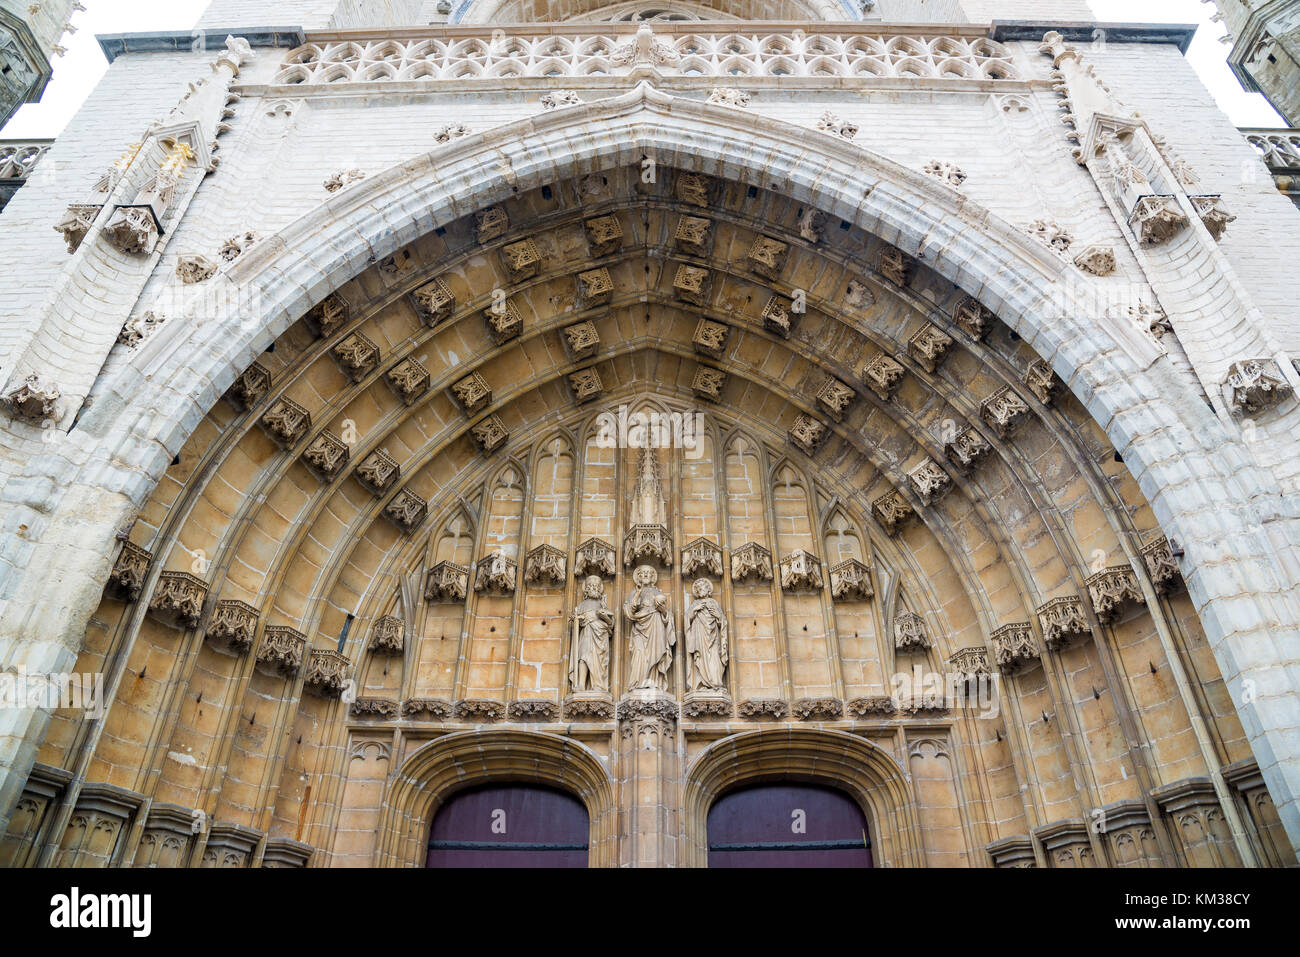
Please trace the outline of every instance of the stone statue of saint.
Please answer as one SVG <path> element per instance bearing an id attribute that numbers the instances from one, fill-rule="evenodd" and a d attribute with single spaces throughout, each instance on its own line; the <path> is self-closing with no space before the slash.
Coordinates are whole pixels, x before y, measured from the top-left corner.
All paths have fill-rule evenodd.
<path id="1" fill-rule="evenodd" d="M 650 690 L 667 691 L 676 640 L 675 627 L 666 596 L 657 586 L 658 574 L 652 566 L 642 565 L 635 569 L 632 577 L 636 588 L 625 601 L 623 610 L 630 623 L 629 634 L 629 690 Z"/>
<path id="2" fill-rule="evenodd" d="M 571 618 L 573 625 L 573 642 L 571 652 L 570 680 L 572 692 L 609 692 L 609 678 L 610 643 L 614 624 L 614 615 L 606 600 L 603 579 L 593 574 L 584 580 L 582 588 L 584 599 L 577 605 Z"/>
<path id="3" fill-rule="evenodd" d="M 720 604 L 713 596 L 713 584 L 708 578 L 699 578 L 692 584 L 692 600 L 686 614 L 687 689 L 691 692 L 707 692 L 726 693 L 725 671 L 729 658 L 727 621 Z"/>

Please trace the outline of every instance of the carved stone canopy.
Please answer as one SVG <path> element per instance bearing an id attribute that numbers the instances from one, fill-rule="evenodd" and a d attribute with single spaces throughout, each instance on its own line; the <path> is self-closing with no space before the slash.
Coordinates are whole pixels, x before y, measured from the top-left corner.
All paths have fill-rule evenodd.
<path id="1" fill-rule="evenodd" d="M 210 639 L 219 639 L 226 642 L 232 648 L 242 653 L 250 649 L 254 639 L 259 617 L 256 607 L 242 601 L 231 599 L 218 600 L 206 630 L 206 636 Z"/>
<path id="2" fill-rule="evenodd" d="M 926 371 L 933 374 L 942 362 L 953 342 L 952 338 L 933 325 L 927 323 L 908 340 L 909 352 Z"/>
<path id="3" fill-rule="evenodd" d="M 891 491 L 879 497 L 872 502 L 872 512 L 888 535 L 895 536 L 902 528 L 916 514 L 910 503 L 899 491 Z"/>
<path id="4" fill-rule="evenodd" d="M 953 319 L 955 324 L 974 339 L 981 340 L 986 336 L 996 318 L 995 314 L 976 299 L 968 296 L 959 301 L 954 310 Z"/>
<path id="5" fill-rule="evenodd" d="M 600 345 L 600 338 L 595 326 L 591 321 L 585 321 L 566 327 L 563 331 L 564 341 L 569 357 L 574 361 L 579 361 L 595 355 Z"/>
<path id="6" fill-rule="evenodd" d="M 311 418 L 306 409 L 284 396 L 275 400 L 259 420 L 260 427 L 279 445 L 285 449 L 291 449 L 311 430 Z"/>
<path id="7" fill-rule="evenodd" d="M 706 319 L 701 319 L 694 335 L 693 344 L 696 351 L 715 359 L 720 358 L 725 350 L 727 340 L 730 330 L 725 324 Z"/>
<path id="8" fill-rule="evenodd" d="M 1035 643 L 1030 624 L 1026 622 L 1006 625 L 995 630 L 991 636 L 997 665 L 1004 672 L 1014 672 L 1029 662 L 1039 658 L 1039 652 Z"/>
<path id="9" fill-rule="evenodd" d="M 761 276 L 773 280 L 778 279 L 788 257 L 789 245 L 777 239 L 760 235 L 755 240 L 751 247 L 747 259 L 750 270 Z"/>
<path id="10" fill-rule="evenodd" d="M 350 450 L 347 444 L 327 430 L 324 430 L 310 443 L 302 455 L 302 461 L 315 476 L 323 481 L 330 482 L 347 466 L 350 456 Z"/>
<path id="11" fill-rule="evenodd" d="M 378 346 L 367 337 L 359 333 L 353 333 L 334 345 L 331 351 L 341 368 L 351 381 L 356 382 L 366 377 L 380 362 L 380 352 Z"/>
<path id="12" fill-rule="evenodd" d="M 798 414 L 788 432 L 789 441 L 805 454 L 809 456 L 814 456 L 830 436 L 830 429 L 826 424 L 807 414 Z"/>
<path id="13" fill-rule="evenodd" d="M 968 474 L 991 449 L 989 442 L 973 427 L 967 427 L 957 434 L 955 438 L 945 444 L 945 457 L 963 474 Z"/>
<path id="14" fill-rule="evenodd" d="M 721 579 L 723 572 L 722 551 L 719 545 L 707 538 L 696 538 L 683 547 L 681 568 L 683 577 L 692 577 L 705 575 Z"/>
<path id="15" fill-rule="evenodd" d="M 604 392 L 603 382 L 598 369 L 594 366 L 573 372 L 567 376 L 569 387 L 574 399 L 575 403 L 580 404 L 596 399 Z"/>
<path id="16" fill-rule="evenodd" d="M 880 352 L 875 354 L 862 371 L 862 379 L 882 401 L 888 401 L 902 380 L 906 370 L 887 353 Z"/>
<path id="17" fill-rule="evenodd" d="M 430 375 L 415 358 L 407 358 L 386 371 L 385 378 L 396 395 L 407 405 L 411 405 L 428 390 L 430 383 Z"/>
<path id="18" fill-rule="evenodd" d="M 304 677 L 304 686 L 309 692 L 325 698 L 338 698 L 344 690 L 351 663 L 349 659 L 337 651 L 314 649 L 310 652 Z"/>
<path id="19" fill-rule="evenodd" d="M 781 584 L 782 589 L 788 591 L 811 591 L 820 590 L 823 586 L 821 560 L 806 550 L 797 549 L 780 560 Z"/>
<path id="20" fill-rule="evenodd" d="M 424 594 L 425 600 L 431 603 L 462 603 L 467 598 L 469 571 L 467 567 L 448 561 L 443 561 L 434 565 L 427 574 Z"/>
<path id="21" fill-rule="evenodd" d="M 237 411 L 244 411 L 255 405 L 269 393 L 272 383 L 271 374 L 255 360 L 241 373 L 224 396 Z"/>
<path id="22" fill-rule="evenodd" d="M 430 328 L 453 315 L 456 305 L 456 297 L 446 282 L 440 278 L 435 279 L 415 289 L 411 295 L 414 303 L 423 323 Z"/>
<path id="23" fill-rule="evenodd" d="M 513 594 L 516 589 L 518 563 L 499 551 L 485 556 L 477 562 L 474 587 L 476 593 Z"/>
<path id="24" fill-rule="evenodd" d="M 285 677 L 294 677 L 302 665 L 307 642 L 306 636 L 294 629 L 286 626 L 269 626 L 264 629 L 263 637 L 257 656 L 257 663 L 273 668 Z"/>
<path id="25" fill-rule="evenodd" d="M 912 265 L 911 260 L 900 250 L 892 246 L 885 246 L 880 252 L 877 262 L 878 271 L 883 277 L 895 285 L 901 287 L 906 287 Z"/>
<path id="26" fill-rule="evenodd" d="M 616 557 L 613 545 L 597 538 L 590 538 L 579 545 L 575 555 L 575 577 L 581 578 L 591 575 L 598 575 L 607 578 L 613 578 L 616 573 Z"/>
<path id="27" fill-rule="evenodd" d="M 721 370 L 699 364 L 696 370 L 692 383 L 692 391 L 697 396 L 715 402 L 722 401 L 722 390 L 725 386 L 727 379 L 727 374 Z"/>
<path id="28" fill-rule="evenodd" d="M 492 402 L 492 389 L 482 375 L 477 372 L 473 372 L 452 384 L 450 391 L 452 398 L 464 410 L 467 415 L 472 415 Z"/>
<path id="29" fill-rule="evenodd" d="M 1023 384 L 1045 405 L 1049 405 L 1060 391 L 1062 384 L 1056 377 L 1051 367 L 1045 360 L 1035 359 L 1030 363 L 1022 377 Z"/>
<path id="30" fill-rule="evenodd" d="M 499 346 L 519 336 L 523 327 L 523 319 L 513 299 L 495 301 L 485 309 L 483 313 L 489 335 L 495 344 Z"/>
<path id="31" fill-rule="evenodd" d="M 679 200 L 692 205 L 705 206 L 710 205 L 713 184 L 709 177 L 695 173 L 683 172 L 678 175 L 675 186 L 676 195 Z"/>
<path id="32" fill-rule="evenodd" d="M 503 422 L 497 415 L 493 414 L 472 426 L 470 432 L 472 440 L 482 453 L 489 454 L 503 446 L 509 438 L 509 434 Z"/>
<path id="33" fill-rule="evenodd" d="M 1183 581 L 1180 568 L 1177 562 L 1174 549 L 1166 537 L 1158 536 L 1142 546 L 1141 551 L 1152 584 L 1158 594 L 1168 594 L 1178 590 L 1183 585 Z"/>
<path id="34" fill-rule="evenodd" d="M 1012 435 L 1029 416 L 1029 408 L 1021 398 L 1007 385 L 996 391 L 981 404 L 981 414 L 983 419 L 1001 438 L 1005 439 Z"/>
<path id="35" fill-rule="evenodd" d="M 404 532 L 408 534 L 418 528 L 426 516 L 428 508 L 426 501 L 408 489 L 401 489 L 384 509 L 384 515 Z"/>
<path id="36" fill-rule="evenodd" d="M 369 649 L 372 654 L 399 655 L 403 654 L 405 643 L 405 623 L 400 617 L 389 615 L 377 619 L 371 633 Z"/>
<path id="37" fill-rule="evenodd" d="M 950 477 L 935 461 L 927 458 L 908 472 L 909 477 L 918 496 L 927 506 L 949 490 L 952 484 Z"/>
<path id="38" fill-rule="evenodd" d="M 128 541 L 124 541 L 110 574 L 108 590 L 111 596 L 127 602 L 137 601 L 143 587 L 153 555 L 149 551 Z"/>
<path id="39" fill-rule="evenodd" d="M 624 556 L 625 566 L 630 568 L 651 561 L 656 561 L 665 568 L 671 567 L 672 551 L 671 539 L 667 527 L 663 525 L 633 525 L 628 531 L 624 540 Z"/>
<path id="40" fill-rule="evenodd" d="M 365 457 L 353 470 L 353 475 L 362 486 L 373 495 L 381 496 L 400 479 L 400 466 L 385 449 L 377 449 Z"/>
<path id="41" fill-rule="evenodd" d="M 1292 387 L 1279 370 L 1276 362 L 1267 358 L 1240 360 L 1231 365 L 1225 384 L 1229 394 L 1229 404 L 1234 413 L 1240 415 L 1256 415 L 1278 404 L 1292 393 Z"/>
<path id="42" fill-rule="evenodd" d="M 504 208 L 500 206 L 492 206 L 479 211 L 475 212 L 476 238 L 479 243 L 486 243 L 505 234 L 509 228 L 509 218 Z"/>
<path id="43" fill-rule="evenodd" d="M 331 294 L 307 312 L 303 320 L 318 338 L 329 338 L 347 323 L 349 314 L 348 304 L 336 294 Z"/>
<path id="44" fill-rule="evenodd" d="M 909 612 L 902 612 L 894 618 L 894 637 L 895 648 L 900 651 L 916 649 L 921 650 L 929 648 L 931 644 L 924 621 L 920 616 Z"/>
<path id="45" fill-rule="evenodd" d="M 617 216 L 611 214 L 586 220 L 584 224 L 590 255 L 594 258 L 606 256 L 616 251 L 621 247 L 624 234 Z"/>
<path id="46" fill-rule="evenodd" d="M 693 216 L 683 216 L 679 221 L 674 234 L 674 239 L 678 247 L 684 251 L 697 256 L 707 256 L 711 248 L 712 235 L 711 231 L 712 221 L 706 218 Z"/>
<path id="47" fill-rule="evenodd" d="M 1101 622 L 1108 623 L 1117 618 L 1128 607 L 1145 604 L 1145 600 L 1131 566 L 1124 564 L 1109 567 L 1088 577 L 1086 581 L 1094 611 Z"/>
<path id="48" fill-rule="evenodd" d="M 789 339 L 794 321 L 792 305 L 782 296 L 772 296 L 768 301 L 762 312 L 761 319 L 765 328 L 782 338 Z"/>
<path id="49" fill-rule="evenodd" d="M 170 626 L 190 629 L 198 626 L 208 589 L 206 582 L 191 573 L 177 571 L 164 571 L 160 575 L 152 594 L 148 608 L 149 615 Z"/>
<path id="50" fill-rule="evenodd" d="M 614 290 L 614 283 L 608 268 L 601 268 L 580 272 L 576 278 L 576 297 L 580 307 L 585 309 L 596 306 L 608 304 L 612 297 Z"/>
<path id="51" fill-rule="evenodd" d="M 871 566 L 853 559 L 847 559 L 830 567 L 831 589 L 832 598 L 836 601 L 854 601 L 870 599 L 874 594 L 871 576 Z"/>
<path id="52" fill-rule="evenodd" d="M 709 300 L 711 284 L 711 275 L 709 269 L 683 264 L 678 267 L 673 283 L 674 292 L 677 298 L 694 305 L 701 306 L 707 305 Z"/>
<path id="53" fill-rule="evenodd" d="M 773 577 L 773 568 L 770 550 L 755 542 L 747 542 L 731 551 L 731 577 L 733 582 L 751 581 L 760 582 L 771 581 Z"/>
<path id="54" fill-rule="evenodd" d="M 1037 608 L 1037 612 L 1044 639 L 1045 646 L 1052 651 L 1059 651 L 1077 638 L 1086 637 L 1092 632 L 1085 616 L 1081 599 L 1073 596 L 1065 596 L 1052 599 Z"/>
<path id="55" fill-rule="evenodd" d="M 948 658 L 948 663 L 964 684 L 990 677 L 987 650 L 984 646 L 974 646 L 960 649 Z"/>
<path id="56" fill-rule="evenodd" d="M 35 372 L 26 376 L 22 384 L 7 395 L 8 404 L 16 416 L 35 422 L 53 420 L 58 417 L 58 401 L 61 397 L 60 391 L 52 384 Z"/>
<path id="57" fill-rule="evenodd" d="M 842 421 L 844 415 L 856 396 L 854 389 L 832 377 L 828 377 L 816 394 L 819 406 L 823 409 L 836 421 Z"/>
<path id="58" fill-rule="evenodd" d="M 541 262 L 541 254 L 532 238 L 504 245 L 501 250 L 502 262 L 511 279 L 517 283 L 537 276 Z"/>
<path id="59" fill-rule="evenodd" d="M 567 560 L 563 552 L 547 544 L 542 544 L 528 552 L 525 561 L 525 581 L 531 585 L 561 586 L 565 581 Z"/>

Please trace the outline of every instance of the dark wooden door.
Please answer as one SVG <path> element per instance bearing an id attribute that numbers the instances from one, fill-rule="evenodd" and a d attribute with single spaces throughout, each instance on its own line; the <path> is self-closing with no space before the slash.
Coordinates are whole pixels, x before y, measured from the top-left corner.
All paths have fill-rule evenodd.
<path id="1" fill-rule="evenodd" d="M 872 866 L 868 826 L 860 806 L 847 794 L 834 788 L 794 784 L 759 785 L 725 794 L 714 803 L 707 816 L 708 866 L 718 868 L 847 868 Z"/>
<path id="2" fill-rule="evenodd" d="M 580 868 L 588 866 L 589 819 L 583 803 L 568 792 L 527 785 L 503 785 L 480 788 L 458 793 L 437 811 L 431 830 L 427 861 L 427 867 Z"/>

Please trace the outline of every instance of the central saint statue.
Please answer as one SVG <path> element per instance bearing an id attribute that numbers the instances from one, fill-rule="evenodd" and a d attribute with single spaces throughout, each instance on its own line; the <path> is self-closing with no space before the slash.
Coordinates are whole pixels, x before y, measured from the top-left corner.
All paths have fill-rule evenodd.
<path id="1" fill-rule="evenodd" d="M 630 622 L 629 639 L 630 656 L 629 669 L 629 691 L 648 690 L 667 691 L 676 640 L 675 628 L 667 597 L 657 586 L 658 574 L 652 566 L 640 565 L 634 572 L 632 577 L 636 588 L 628 597 L 623 606 L 624 613 Z"/>

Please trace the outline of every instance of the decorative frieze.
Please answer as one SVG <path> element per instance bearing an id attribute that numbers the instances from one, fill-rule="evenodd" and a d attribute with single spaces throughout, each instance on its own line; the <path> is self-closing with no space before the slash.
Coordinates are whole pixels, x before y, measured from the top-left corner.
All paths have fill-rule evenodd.
<path id="1" fill-rule="evenodd" d="M 786 591 L 796 592 L 820 590 L 823 586 L 822 569 L 820 559 L 804 549 L 797 549 L 780 560 L 781 588 Z"/>
<path id="2" fill-rule="evenodd" d="M 1051 651 L 1060 651 L 1076 639 L 1086 637 L 1092 632 L 1085 616 L 1082 600 L 1072 595 L 1051 599 L 1036 609 L 1046 648 Z"/>
<path id="3" fill-rule="evenodd" d="M 123 541 L 122 548 L 115 561 L 109 577 L 108 590 L 111 596 L 125 602 L 133 602 L 138 599 L 144 584 L 153 556 L 149 551 L 129 541 Z"/>
<path id="4" fill-rule="evenodd" d="M 403 701 L 401 708 L 401 713 L 404 718 L 424 718 L 430 720 L 444 720 L 452 716 L 453 709 L 451 703 L 443 699 L 425 698 L 413 698 Z"/>
<path id="5" fill-rule="evenodd" d="M 400 479 L 400 466 L 385 449 L 377 449 L 366 456 L 353 471 L 353 475 L 360 484 L 373 495 L 381 496 Z"/>
<path id="6" fill-rule="evenodd" d="M 952 485 L 950 477 L 934 460 L 928 458 L 908 472 L 909 478 L 918 496 L 924 504 L 928 505 L 948 491 Z"/>
<path id="7" fill-rule="evenodd" d="M 722 391 L 727 379 L 727 374 L 718 369 L 700 365 L 696 370 L 692 383 L 692 390 L 695 395 L 701 398 L 716 402 L 722 401 Z"/>
<path id="8" fill-rule="evenodd" d="M 733 582 L 742 582 L 747 580 L 755 582 L 770 582 L 773 578 L 772 553 L 760 544 L 750 541 L 731 551 L 731 577 Z"/>
<path id="9" fill-rule="evenodd" d="M 1007 385 L 996 391 L 981 404 L 981 417 L 997 434 L 1002 439 L 1008 439 L 1029 416 L 1029 409 L 1025 402 Z"/>
<path id="10" fill-rule="evenodd" d="M 673 282 L 674 293 L 678 299 L 697 306 L 704 306 L 708 304 L 711 277 L 709 270 L 691 265 L 682 264 L 677 267 Z"/>
<path id="11" fill-rule="evenodd" d="M 1034 639 L 1030 623 L 1025 622 L 1005 625 L 995 630 L 990 637 L 993 647 L 997 666 L 1005 673 L 1012 673 L 1029 662 L 1039 658 L 1039 652 Z"/>
<path id="12" fill-rule="evenodd" d="M 353 333 L 334 345 L 331 351 L 341 368 L 351 381 L 356 382 L 366 377 L 379 364 L 380 354 L 378 346 L 367 337 L 359 333 Z"/>
<path id="13" fill-rule="evenodd" d="M 957 165 L 949 161 L 929 160 L 923 168 L 923 172 L 938 179 L 954 189 L 959 188 L 967 178 L 967 174 Z"/>
<path id="14" fill-rule="evenodd" d="M 967 296 L 962 299 L 954 309 L 953 316 L 954 323 L 972 338 L 978 341 L 983 340 L 991 328 L 996 318 L 993 312 L 973 297 Z"/>
<path id="15" fill-rule="evenodd" d="M 877 352 L 862 370 L 862 379 L 882 401 L 888 401 L 902 380 L 905 371 L 903 367 L 885 352 Z"/>
<path id="16" fill-rule="evenodd" d="M 983 457 L 991 451 L 991 445 L 975 428 L 968 426 L 957 434 L 955 438 L 945 444 L 945 457 L 963 474 L 969 474 Z"/>
<path id="17" fill-rule="evenodd" d="M 926 324 L 908 340 L 908 351 L 926 371 L 933 374 L 942 362 L 949 348 L 953 343 L 952 339 L 932 324 Z"/>
<path id="18" fill-rule="evenodd" d="M 408 358 L 395 365 L 386 372 L 385 378 L 394 393 L 407 405 L 411 405 L 428 390 L 431 380 L 428 371 L 414 358 Z"/>
<path id="19" fill-rule="evenodd" d="M 1117 618 L 1126 607 L 1146 604 L 1132 567 L 1125 564 L 1109 567 L 1088 577 L 1086 583 L 1095 614 L 1102 623 L 1108 623 Z"/>
<path id="20" fill-rule="evenodd" d="M 409 534 L 421 525 L 427 514 L 427 501 L 408 489 L 401 489 L 383 510 L 384 515 L 405 533 Z"/>
<path id="21" fill-rule="evenodd" d="M 823 409 L 837 422 L 842 421 L 844 415 L 856 396 L 855 390 L 833 377 L 828 377 L 817 392 L 816 398 L 819 406 Z"/>
<path id="22" fill-rule="evenodd" d="M 61 397 L 61 391 L 37 372 L 26 375 L 20 386 L 8 394 L 7 399 L 13 414 L 29 421 L 38 422 L 58 420 L 58 402 Z"/>
<path id="23" fill-rule="evenodd" d="M 1257 415 L 1276 405 L 1291 394 L 1293 390 L 1272 359 L 1262 358 L 1242 360 L 1230 365 L 1225 385 L 1229 393 L 1229 405 L 1235 415 Z"/>
<path id="24" fill-rule="evenodd" d="M 662 721 L 676 721 L 680 715 L 680 709 L 674 701 L 665 697 L 630 697 L 618 702 L 616 714 L 619 721 L 627 721 L 637 719 L 646 719 Z"/>
<path id="25" fill-rule="evenodd" d="M 896 713 L 896 704 L 892 697 L 885 695 L 880 696 L 868 696 L 853 698 L 846 702 L 846 708 L 850 716 L 857 718 L 888 717 Z"/>
<path id="26" fill-rule="evenodd" d="M 499 551 L 485 556 L 479 560 L 476 566 L 474 589 L 476 593 L 485 594 L 507 595 L 515 593 L 518 567 L 517 563 Z"/>
<path id="27" fill-rule="evenodd" d="M 522 333 L 523 319 L 513 299 L 497 300 L 483 312 L 487 330 L 490 337 L 497 346 L 518 337 Z"/>
<path id="28" fill-rule="evenodd" d="M 525 580 L 527 584 L 549 586 L 561 586 L 565 581 L 567 561 L 565 554 L 558 549 L 547 544 L 542 544 L 528 552 L 525 561 Z"/>
<path id="29" fill-rule="evenodd" d="M 691 541 L 683 548 L 681 564 L 683 578 L 705 575 L 721 579 L 723 573 L 722 550 L 718 544 L 708 539 L 700 537 Z"/>
<path id="30" fill-rule="evenodd" d="M 349 308 L 346 302 L 336 294 L 330 294 L 305 314 L 304 321 L 317 338 L 329 338 L 348 322 Z"/>
<path id="31" fill-rule="evenodd" d="M 591 538 L 580 544 L 575 552 L 575 577 L 582 578 L 592 574 L 612 579 L 616 573 L 616 555 L 614 547 L 609 543 L 596 538 Z"/>
<path id="32" fill-rule="evenodd" d="M 772 296 L 762 310 L 761 319 L 765 328 L 784 339 L 789 339 L 792 328 L 792 310 L 786 299 L 780 296 Z"/>
<path id="33" fill-rule="evenodd" d="M 839 601 L 862 601 L 870 599 L 874 594 L 871 576 L 872 567 L 854 559 L 847 559 L 829 567 L 832 600 Z"/>
<path id="34" fill-rule="evenodd" d="M 532 238 L 504 245 L 501 250 L 501 259 L 507 273 L 513 281 L 520 282 L 535 277 L 539 270 L 541 262 L 541 254 Z"/>
<path id="35" fill-rule="evenodd" d="M 890 537 L 896 535 L 909 520 L 915 516 L 915 512 L 910 503 L 899 491 L 895 490 L 887 493 L 879 497 L 872 502 L 872 513 Z"/>
<path id="36" fill-rule="evenodd" d="M 1032 360 L 1022 376 L 1022 381 L 1041 403 L 1049 406 L 1061 389 L 1061 382 L 1055 375 L 1050 365 L 1043 359 Z"/>
<path id="37" fill-rule="evenodd" d="M 347 444 L 327 430 L 320 433 L 308 446 L 301 456 L 303 462 L 314 475 L 323 481 L 330 482 L 346 467 L 350 457 L 350 450 Z"/>
<path id="38" fill-rule="evenodd" d="M 424 325 L 431 328 L 453 315 L 457 304 L 456 298 L 449 286 L 442 278 L 436 278 L 431 281 L 415 289 L 411 294 L 415 307 Z"/>
<path id="39" fill-rule="evenodd" d="M 307 643 L 306 636 L 295 629 L 285 626 L 267 626 L 264 631 L 257 655 L 257 663 L 274 669 L 284 677 L 295 677 L 302 665 Z"/>
<path id="40" fill-rule="evenodd" d="M 792 707 L 793 716 L 800 720 L 834 720 L 840 718 L 843 714 L 843 704 L 840 699 L 831 697 L 805 697 L 794 701 Z"/>
<path id="41" fill-rule="evenodd" d="M 508 440 L 509 434 L 499 416 L 494 414 L 489 416 L 472 426 L 470 430 L 471 438 L 478 449 L 485 454 L 490 454 L 503 446 Z"/>
<path id="42" fill-rule="evenodd" d="M 567 377 L 570 390 L 576 404 L 580 404 L 590 401 L 600 396 L 604 391 L 603 383 L 598 369 L 594 366 L 571 373 Z"/>
<path id="43" fill-rule="evenodd" d="M 806 414 L 801 413 L 796 418 L 788 432 L 789 441 L 808 456 L 814 456 L 830 436 L 830 430 L 826 424 Z"/>
<path id="44" fill-rule="evenodd" d="M 252 646 L 260 614 L 254 606 L 239 600 L 224 599 L 217 602 L 206 629 L 206 638 L 223 640 L 232 648 L 241 653 L 248 651 Z"/>
<path id="45" fill-rule="evenodd" d="M 740 702 L 738 712 L 741 717 L 754 718 L 768 718 L 772 720 L 781 720 L 790 714 L 789 703 L 781 699 L 748 699 Z"/>
<path id="46" fill-rule="evenodd" d="M 685 215 L 679 219 L 674 235 L 677 247 L 690 254 L 703 257 L 708 255 L 712 246 L 711 220 L 701 217 Z"/>
<path id="47" fill-rule="evenodd" d="M 707 319 L 701 319 L 697 326 L 693 339 L 693 343 L 695 351 L 715 359 L 720 359 L 725 349 L 730 330 L 727 325 Z"/>
<path id="48" fill-rule="evenodd" d="M 399 616 L 387 615 L 376 620 L 372 630 L 368 647 L 372 654 L 399 656 L 403 654 L 405 643 L 405 623 Z"/>
<path id="49" fill-rule="evenodd" d="M 931 644 L 924 621 L 920 616 L 909 612 L 903 612 L 896 616 L 893 622 L 894 644 L 895 649 L 899 651 L 920 650 L 928 649 Z"/>
<path id="50" fill-rule="evenodd" d="M 392 699 L 377 697 L 358 697 L 350 704 L 349 715 L 355 718 L 374 718 L 387 719 L 396 718 L 398 714 L 398 703 Z"/>
<path id="51" fill-rule="evenodd" d="M 476 239 L 480 244 L 484 244 L 505 234 L 509 229 L 510 224 L 508 215 L 505 209 L 499 205 L 490 207 L 474 212 L 475 222 Z"/>
<path id="52" fill-rule="evenodd" d="M 589 254 L 594 258 L 602 257 L 613 253 L 621 247 L 624 235 L 618 217 L 612 214 L 588 219 L 583 223 L 588 244 Z"/>
<path id="53" fill-rule="evenodd" d="M 503 719 L 506 715 L 505 705 L 499 701 L 483 699 L 463 699 L 455 702 L 453 713 L 455 717 L 462 720 L 480 722 L 489 722 Z"/>
<path id="54" fill-rule="evenodd" d="M 568 720 L 598 719 L 611 720 L 615 717 L 615 708 L 613 703 L 609 698 L 592 696 L 575 696 L 566 700 L 563 709 L 563 717 Z"/>
<path id="55" fill-rule="evenodd" d="M 732 716 L 732 704 L 729 698 L 714 696 L 700 696 L 694 697 L 688 696 L 683 704 L 682 713 L 684 717 L 695 719 L 722 718 L 728 718 Z"/>
<path id="56" fill-rule="evenodd" d="M 906 286 L 912 266 L 911 260 L 900 250 L 895 247 L 886 245 L 880 252 L 877 262 L 877 269 L 881 276 L 900 288 Z"/>
<path id="57" fill-rule="evenodd" d="M 748 266 L 751 271 L 770 280 L 778 280 L 787 259 L 789 251 L 788 244 L 768 236 L 758 235 L 752 244 L 747 257 Z"/>
<path id="58" fill-rule="evenodd" d="M 507 708 L 507 713 L 510 718 L 521 721 L 536 720 L 557 720 L 560 714 L 560 707 L 553 701 L 537 699 L 520 699 L 510 702 Z"/>
<path id="59" fill-rule="evenodd" d="M 234 382 L 224 396 L 237 411 L 245 411 L 258 403 L 269 393 L 272 383 L 271 374 L 257 362 L 253 361 Z"/>
<path id="60" fill-rule="evenodd" d="M 164 571 L 160 575 L 152 593 L 148 608 L 149 615 L 170 626 L 189 629 L 196 628 L 199 624 L 208 589 L 206 582 L 192 574 L 178 571 Z"/>
<path id="61" fill-rule="evenodd" d="M 466 414 L 471 416 L 492 402 L 492 390 L 482 375 L 474 371 L 467 376 L 454 383 L 450 389 L 451 396 L 462 408 Z"/>
<path id="62" fill-rule="evenodd" d="M 426 577 L 424 597 L 428 603 L 461 603 L 467 598 L 468 590 L 469 568 L 449 561 L 441 561 L 429 569 Z"/>
<path id="63" fill-rule="evenodd" d="M 339 652 L 331 650 L 314 649 L 310 652 L 304 676 L 304 686 L 306 690 L 318 696 L 333 699 L 339 698 L 347 685 L 351 661 Z"/>
<path id="64" fill-rule="evenodd" d="M 1159 536 L 1143 545 L 1141 551 L 1151 582 L 1156 592 L 1163 595 L 1177 591 L 1183 584 L 1182 575 L 1173 548 L 1167 538 Z"/>

